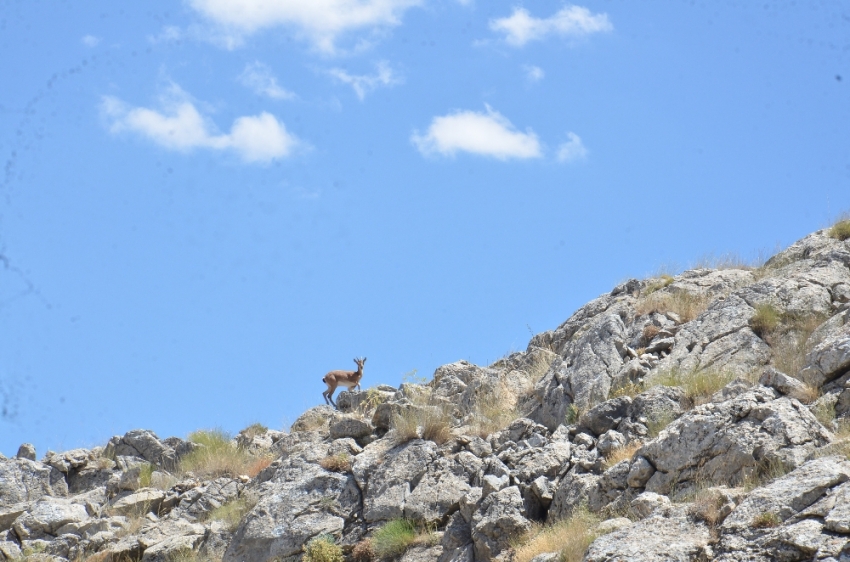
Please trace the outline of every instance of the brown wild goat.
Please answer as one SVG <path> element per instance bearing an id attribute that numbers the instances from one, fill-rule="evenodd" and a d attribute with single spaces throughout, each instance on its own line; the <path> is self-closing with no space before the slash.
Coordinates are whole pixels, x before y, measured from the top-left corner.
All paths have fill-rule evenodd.
<path id="1" fill-rule="evenodd" d="M 327 373 L 322 380 L 327 384 L 327 390 L 322 393 L 327 403 L 338 409 L 336 404 L 333 400 L 333 395 L 338 386 L 343 386 L 349 389 L 355 388 L 360 389 L 360 384 L 363 374 L 363 367 L 366 361 L 366 357 L 362 358 L 355 358 L 354 360 L 358 367 L 356 371 L 350 371 L 338 370 Z"/>

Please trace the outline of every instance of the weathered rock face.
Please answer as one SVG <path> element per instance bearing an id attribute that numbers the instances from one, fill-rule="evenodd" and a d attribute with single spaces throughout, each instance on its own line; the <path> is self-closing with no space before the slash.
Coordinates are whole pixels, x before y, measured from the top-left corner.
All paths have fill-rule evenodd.
<path id="1" fill-rule="evenodd" d="M 710 532 L 706 525 L 694 522 L 686 508 L 660 508 L 652 516 L 634 524 L 600 537 L 589 548 L 584 560 L 588 562 L 630 561 L 641 562 L 669 561 L 674 562 L 690 562 L 696 560 L 704 547 L 710 542 Z"/>
<path id="2" fill-rule="evenodd" d="M 32 460 L 23 458 L 0 461 L 0 506 L 6 506 L 27 501 L 33 501 L 45 496 L 66 496 L 68 492 L 67 483 L 63 475 L 54 468 Z"/>
<path id="3" fill-rule="evenodd" d="M 815 448 L 826 444 L 832 437 L 806 407 L 792 398 L 780 397 L 773 389 L 759 387 L 724 402 L 706 404 L 684 414 L 662 431 L 658 438 L 644 445 L 636 454 L 650 463 L 655 471 L 646 483 L 646 490 L 668 495 L 679 487 L 693 486 L 700 482 L 730 483 L 734 484 L 756 476 L 760 467 L 766 468 L 772 463 L 791 469 L 800 465 Z"/>
<path id="4" fill-rule="evenodd" d="M 461 360 L 438 368 L 431 382 L 339 393 L 339 410 L 322 404 L 300 415 L 288 433 L 252 426 L 239 433 L 232 444 L 258 461 L 250 476 L 229 473 L 204 480 L 178 470 L 182 457 L 202 446 L 138 429 L 113 438 L 103 447 L 46 454 L 40 462 L 25 443 L 13 460 L 0 456 L 0 562 L 38 553 L 37 560 L 134 560 L 164 562 L 192 555 L 227 561 L 302 561 L 304 544 L 319 535 L 330 535 L 351 562 L 384 525 L 400 518 L 415 521 L 431 532 L 395 558 L 401 561 L 482 562 L 511 560 L 514 544 L 536 523 L 554 523 L 589 511 L 601 518 L 585 561 L 850 561 L 850 440 L 842 436 L 850 406 L 850 245 L 817 232 L 791 246 L 758 271 L 697 269 L 672 277 L 627 281 L 579 309 L 557 329 L 534 336 L 526 349 L 483 367 Z M 398 416 L 419 422 L 418 435 L 425 436 L 425 413 L 452 430 L 437 441 L 401 438 L 413 433 L 392 428 Z M 734 381 L 710 392 L 660 385 L 697 372 Z M 771 332 L 753 320 L 767 304 L 786 325 Z M 540 554 L 534 562 L 553 562 L 561 553 Z M 243 514 L 237 523 L 223 518 L 226 513 Z"/>

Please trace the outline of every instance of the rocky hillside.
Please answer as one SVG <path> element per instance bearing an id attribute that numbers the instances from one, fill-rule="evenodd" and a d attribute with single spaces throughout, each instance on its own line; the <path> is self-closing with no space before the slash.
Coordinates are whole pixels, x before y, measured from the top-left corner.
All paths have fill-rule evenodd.
<path id="1" fill-rule="evenodd" d="M 338 411 L 323 405 L 303 413 L 287 434 L 252 425 L 233 439 L 216 432 L 198 432 L 185 441 L 138 430 L 113 438 L 101 448 L 47 454 L 41 459 L 25 444 L 14 459 L 0 458 L 0 560 L 168 561 L 185 560 L 337 562 L 379 560 L 463 562 L 499 560 L 572 561 L 850 561 L 850 405 L 850 238 L 850 222 L 811 234 L 757 268 L 693 269 L 680 275 L 627 281 L 579 309 L 557 329 L 534 336 L 527 349 L 484 367 L 461 361 L 438 368 L 431 380 L 340 394 Z"/>

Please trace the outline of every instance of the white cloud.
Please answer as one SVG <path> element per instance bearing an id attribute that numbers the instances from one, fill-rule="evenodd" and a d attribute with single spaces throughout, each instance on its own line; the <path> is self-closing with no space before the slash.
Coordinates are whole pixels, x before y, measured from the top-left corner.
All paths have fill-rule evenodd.
<path id="1" fill-rule="evenodd" d="M 101 39 L 92 35 L 86 35 L 80 40 L 84 45 L 88 47 L 92 47 L 92 48 L 96 46 L 100 43 Z"/>
<path id="2" fill-rule="evenodd" d="M 416 130 L 410 138 L 413 143 L 422 154 L 437 154 L 452 156 L 459 151 L 463 151 L 504 160 L 512 158 L 526 159 L 541 157 L 541 147 L 536 135 L 530 130 L 524 133 L 519 131 L 503 116 L 486 105 L 486 113 L 467 111 L 461 111 L 451 114 L 434 118 L 425 135 L 420 135 Z"/>
<path id="3" fill-rule="evenodd" d="M 386 61 L 382 61 L 376 64 L 376 73 L 369 75 L 352 75 L 348 73 L 343 69 L 335 68 L 328 71 L 330 75 L 341 82 L 348 84 L 353 88 L 358 98 L 362 101 L 366 94 L 381 86 L 390 86 L 401 83 L 401 79 L 396 76 Z"/>
<path id="4" fill-rule="evenodd" d="M 586 8 L 578 6 L 566 6 L 549 18 L 534 18 L 525 8 L 515 8 L 511 16 L 492 20 L 489 23 L 490 29 L 504 34 L 507 43 L 516 47 L 520 47 L 532 40 L 542 39 L 550 34 L 555 34 L 568 37 L 579 37 L 601 32 L 611 31 L 613 27 L 608 18 L 607 14 L 593 14 Z"/>
<path id="5" fill-rule="evenodd" d="M 240 82 L 245 86 L 252 89 L 257 95 L 264 95 L 273 99 L 284 100 L 290 100 L 296 97 L 294 93 L 279 86 L 276 79 L 267 65 L 259 62 L 249 63 L 239 77 Z"/>
<path id="6" fill-rule="evenodd" d="M 338 37 L 344 33 L 356 30 L 370 30 L 398 25 L 404 12 L 411 7 L 421 4 L 422 0 L 189 0 L 189 4 L 203 16 L 227 30 L 235 38 L 232 44 L 238 43 L 238 37 L 252 34 L 262 29 L 278 26 L 287 26 L 295 29 L 319 50 L 328 53 L 336 52 L 335 43 Z"/>
<path id="7" fill-rule="evenodd" d="M 178 26 L 168 25 L 170 26 L 165 26 L 159 34 L 155 36 L 148 36 L 148 41 L 153 44 L 168 43 L 174 43 L 183 39 L 184 33 Z"/>
<path id="8" fill-rule="evenodd" d="M 579 136 L 572 132 L 567 132 L 568 141 L 561 144 L 558 148 L 557 159 L 561 162 L 571 162 L 584 159 L 588 156 L 588 151 Z"/>
<path id="9" fill-rule="evenodd" d="M 186 93 L 174 84 L 161 101 L 162 111 L 141 107 L 131 107 L 113 96 L 103 96 L 101 110 L 112 133 L 131 132 L 143 136 L 166 148 L 181 151 L 189 151 L 196 148 L 205 148 L 215 150 L 232 150 L 247 162 L 268 162 L 289 155 L 299 143 L 298 139 L 286 131 L 285 126 L 272 115 L 266 112 L 253 116 L 245 116 L 235 119 L 228 134 L 219 134 L 211 121 L 201 115 Z"/>
<path id="10" fill-rule="evenodd" d="M 526 65 L 522 68 L 526 71 L 526 78 L 531 82 L 537 82 L 543 79 L 546 73 L 540 67 L 532 65 Z"/>

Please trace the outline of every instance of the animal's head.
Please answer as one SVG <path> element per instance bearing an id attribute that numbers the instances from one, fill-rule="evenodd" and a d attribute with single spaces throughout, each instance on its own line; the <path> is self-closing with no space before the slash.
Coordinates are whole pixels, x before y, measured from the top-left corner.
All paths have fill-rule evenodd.
<path id="1" fill-rule="evenodd" d="M 366 361 L 367 358 L 363 357 L 364 358 L 355 358 L 354 361 L 358 366 L 358 370 L 362 370 Z"/>

